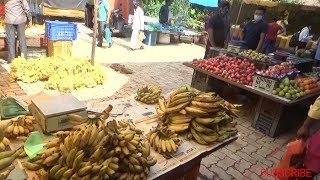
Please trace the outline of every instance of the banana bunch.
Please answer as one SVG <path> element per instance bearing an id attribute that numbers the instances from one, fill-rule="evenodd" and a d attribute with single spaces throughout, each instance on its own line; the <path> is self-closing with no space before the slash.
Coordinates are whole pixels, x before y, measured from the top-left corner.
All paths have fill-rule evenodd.
<path id="1" fill-rule="evenodd" d="M 8 125 L 5 131 L 5 135 L 9 138 L 15 138 L 19 136 L 28 136 L 30 132 L 34 130 L 34 126 L 32 125 L 36 122 L 33 120 L 35 120 L 33 116 L 21 116 L 17 119 L 11 120 L 8 124 Z"/>
<path id="2" fill-rule="evenodd" d="M 82 116 L 78 114 L 69 114 L 67 115 L 70 122 L 76 129 L 80 127 L 80 128 L 85 125 L 95 125 L 99 127 L 103 127 L 104 121 L 109 118 L 109 114 L 113 108 L 112 104 L 111 106 L 110 104 L 100 115 L 90 114 L 89 115 L 87 114 L 83 116 Z"/>
<path id="3" fill-rule="evenodd" d="M 190 139 L 194 138 L 193 139 L 200 144 L 204 145 L 213 144 L 211 143 L 221 142 L 228 138 L 237 134 L 237 129 L 235 128 L 236 124 L 235 122 L 232 122 L 232 117 L 227 114 L 227 113 L 223 111 L 218 111 L 214 117 L 205 117 L 207 118 L 198 117 L 191 121 L 191 124 L 190 131 L 187 137 Z"/>
<path id="4" fill-rule="evenodd" d="M 167 128 L 162 128 L 159 127 L 152 129 L 148 134 L 147 138 L 151 145 L 153 149 L 160 153 L 174 153 L 177 151 L 179 144 L 178 145 L 179 141 L 178 134 L 173 131 L 174 130 L 170 130 Z"/>
<path id="5" fill-rule="evenodd" d="M 161 94 L 161 88 L 159 86 L 153 85 L 149 85 L 147 86 L 143 86 L 143 87 L 138 89 L 137 92 L 137 96 L 135 96 L 135 100 L 140 101 L 147 104 L 153 104 L 157 103 L 158 100 Z"/>
<path id="6" fill-rule="evenodd" d="M 56 137 L 45 145 L 48 148 L 34 158 L 23 163 L 24 168 L 37 172 L 41 175 L 43 179 L 58 179 L 56 180 L 72 179 L 76 180 L 81 179 L 95 180 L 106 179 L 146 179 L 150 170 L 150 167 L 156 164 L 156 159 L 150 155 L 150 146 L 142 138 L 142 131 L 137 128 L 131 121 L 121 121 L 117 122 L 113 120 L 99 127 L 94 124 L 82 126 L 71 131 L 63 131 L 55 133 Z"/>
<path id="7" fill-rule="evenodd" d="M 137 128 L 131 120 L 121 120 L 117 122 L 113 120 L 106 124 L 106 128 L 111 136 L 111 140 L 114 146 L 114 150 L 115 154 L 119 157 L 122 163 L 119 164 L 119 170 L 115 173 L 114 177 L 118 179 L 146 179 L 150 171 L 150 167 L 156 164 L 157 160 L 152 156 L 150 156 L 150 145 L 144 141 L 143 142 L 142 135 L 142 131 Z"/>
<path id="8" fill-rule="evenodd" d="M 4 135 L 4 132 L 2 128 L 0 128 L 0 152 L 5 151 L 7 146 L 9 146 L 10 142 Z"/>

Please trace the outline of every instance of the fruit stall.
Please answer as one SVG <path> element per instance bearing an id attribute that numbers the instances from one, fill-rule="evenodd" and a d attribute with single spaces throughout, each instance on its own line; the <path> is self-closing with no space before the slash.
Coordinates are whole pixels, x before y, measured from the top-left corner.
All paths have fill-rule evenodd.
<path id="1" fill-rule="evenodd" d="M 303 103 L 312 103 L 320 94 L 320 80 L 316 72 L 312 73 L 308 72 L 303 73 L 296 68 L 298 64 L 290 59 L 281 63 L 258 68 L 256 64 L 252 59 L 257 59 L 265 61 L 267 57 L 260 55 L 253 55 L 251 59 L 244 59 L 243 56 L 250 56 L 245 51 L 240 57 L 234 56 L 220 55 L 213 58 L 196 60 L 191 61 L 183 64 L 194 69 L 194 72 L 191 86 L 205 92 L 210 91 L 214 91 L 220 94 L 224 94 L 224 91 L 233 87 L 237 88 L 243 91 L 258 97 L 258 102 L 255 109 L 255 113 L 252 126 L 270 136 L 274 137 L 287 130 L 286 123 L 290 122 L 290 119 L 295 119 L 294 114 L 295 107 Z"/>
<path id="2" fill-rule="evenodd" d="M 238 131 L 234 119 L 239 111 L 237 105 L 230 103 L 214 92 L 203 92 L 189 86 L 180 87 L 163 96 L 161 87 L 153 85 L 143 86 L 137 90 L 137 94 L 129 100 L 122 100 L 124 108 L 119 105 L 120 100 L 102 101 L 100 105 L 95 103 L 90 105 L 80 101 L 69 93 L 75 90 L 85 88 L 92 88 L 104 82 L 105 76 L 99 65 L 91 65 L 87 59 L 53 57 L 32 59 L 26 60 L 22 56 L 13 60 L 11 66 L 10 81 L 21 81 L 29 83 L 40 81 L 46 81 L 46 88 L 53 89 L 64 93 L 52 94 L 43 94 L 31 97 L 27 95 L 27 100 L 19 101 L 10 97 L 0 101 L 0 109 L 2 120 L 0 124 L 0 178 L 23 177 L 27 179 L 170 179 L 197 179 L 200 167 L 201 159 L 238 138 Z M 122 111 L 127 111 L 124 115 Z"/>

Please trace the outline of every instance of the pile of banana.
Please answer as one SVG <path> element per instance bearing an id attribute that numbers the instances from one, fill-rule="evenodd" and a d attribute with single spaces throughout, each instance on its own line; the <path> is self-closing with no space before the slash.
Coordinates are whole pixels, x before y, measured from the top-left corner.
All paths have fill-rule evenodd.
<path id="1" fill-rule="evenodd" d="M 12 164 L 13 161 L 17 158 L 22 158 L 26 157 L 26 153 L 24 152 L 23 148 L 19 148 L 16 150 L 12 150 L 0 152 L 0 179 L 3 180 L 7 179 L 7 178 L 12 170 L 15 168 Z"/>
<path id="2" fill-rule="evenodd" d="M 13 60 L 11 66 L 10 76 L 9 78 L 10 82 L 18 81 L 22 81 L 26 83 L 30 83 L 38 81 L 47 81 L 45 88 L 49 89 L 54 89 L 59 91 L 68 93 L 75 89 L 78 89 L 86 87 L 91 88 L 103 83 L 106 78 L 104 69 L 100 65 L 96 65 L 92 66 L 88 59 L 80 59 L 69 57 L 70 58 L 52 57 L 42 57 L 35 59 L 28 59 L 28 61 L 23 57 L 18 57 Z"/>
<path id="3" fill-rule="evenodd" d="M 236 123 L 232 121 L 232 117 L 228 115 L 225 111 L 218 111 L 214 116 L 210 117 L 204 117 L 206 118 L 198 117 L 194 118 L 191 122 L 190 131 L 188 134 L 188 139 L 193 139 L 200 144 L 205 145 L 211 144 L 217 142 L 221 142 L 232 136 L 236 135 L 238 131 L 235 127 Z"/>
<path id="4" fill-rule="evenodd" d="M 75 180 L 82 179 L 86 180 L 115 179 L 146 179 L 150 170 L 150 167 L 156 164 L 156 159 L 150 155 L 150 147 L 142 138 L 142 131 L 138 129 L 131 121 L 122 120 L 118 122 L 114 120 L 96 127 L 96 124 L 83 126 L 72 131 L 62 131 L 55 134 L 56 138 L 46 144 L 46 149 L 34 158 L 23 163 L 23 166 L 27 169 L 38 172 L 42 177 L 42 179 L 55 179 L 60 180 L 68 179 Z"/>
<path id="5" fill-rule="evenodd" d="M 113 108 L 113 107 L 114 106 L 110 105 L 100 114 L 87 114 L 83 116 L 76 114 L 69 114 L 67 115 L 70 122 L 73 126 L 75 129 L 86 125 L 90 125 L 103 126 L 103 123 L 107 118 L 108 120 L 109 114 Z"/>
<path id="6" fill-rule="evenodd" d="M 169 128 L 160 128 L 158 127 L 153 129 L 148 133 L 147 138 L 151 145 L 153 149 L 160 153 L 174 153 L 177 151 L 179 144 L 178 145 L 179 141 L 178 134 L 173 131 L 169 130 L 167 129 Z"/>
<path id="7" fill-rule="evenodd" d="M 215 93 L 211 92 L 205 93 L 188 86 L 184 86 L 174 90 L 167 98 L 160 97 L 156 106 L 156 111 L 159 117 L 159 125 L 161 126 L 168 127 L 168 130 L 174 131 L 180 133 L 187 131 L 190 132 L 188 136 L 189 138 L 193 138 L 200 144 L 209 144 L 221 141 L 237 133 L 235 126 L 232 122 L 233 118 L 238 111 L 238 105 L 234 105 L 226 101 Z"/>
<path id="8" fill-rule="evenodd" d="M 138 89 L 137 92 L 137 96 L 135 96 L 135 100 L 140 101 L 147 104 L 153 104 L 157 103 L 159 98 L 161 94 L 161 88 L 159 86 L 153 85 L 149 85 L 147 86 L 143 86 L 143 87 Z"/>
<path id="9" fill-rule="evenodd" d="M 15 138 L 19 136 L 25 136 L 27 137 L 31 131 L 32 132 L 34 130 L 34 126 L 32 125 L 36 122 L 33 120 L 35 120 L 33 116 L 21 116 L 17 119 L 11 120 L 5 130 L 5 136 L 9 138 Z"/>

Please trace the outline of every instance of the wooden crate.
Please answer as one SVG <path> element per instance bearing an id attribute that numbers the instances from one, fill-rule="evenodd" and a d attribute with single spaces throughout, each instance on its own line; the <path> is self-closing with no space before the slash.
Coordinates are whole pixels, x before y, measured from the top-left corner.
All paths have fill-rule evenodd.
<path id="1" fill-rule="evenodd" d="M 48 57 L 57 56 L 72 56 L 72 49 L 73 41 L 54 41 L 48 40 Z"/>
<path id="2" fill-rule="evenodd" d="M 85 15 L 84 11 L 76 10 L 66 10 L 53 8 L 47 7 L 44 6 L 43 9 L 43 15 L 52 16 L 67 17 L 84 18 L 85 16 Z"/>

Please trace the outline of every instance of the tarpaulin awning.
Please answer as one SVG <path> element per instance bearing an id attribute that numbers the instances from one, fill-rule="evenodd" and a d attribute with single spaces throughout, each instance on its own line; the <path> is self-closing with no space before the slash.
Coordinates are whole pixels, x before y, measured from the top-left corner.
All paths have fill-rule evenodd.
<path id="1" fill-rule="evenodd" d="M 71 10 L 71 9 L 75 10 L 79 10 L 84 11 L 85 9 L 86 0 L 43 0 L 43 5 L 47 7 L 61 9 Z"/>
<path id="2" fill-rule="evenodd" d="M 207 7 L 218 7 L 218 0 L 189 0 L 190 3 L 200 5 Z"/>
<path id="3" fill-rule="evenodd" d="M 265 0 L 243 0 L 244 3 L 249 4 L 253 4 L 261 6 L 272 7 L 274 7 L 278 5 L 278 2 L 274 2 Z"/>

